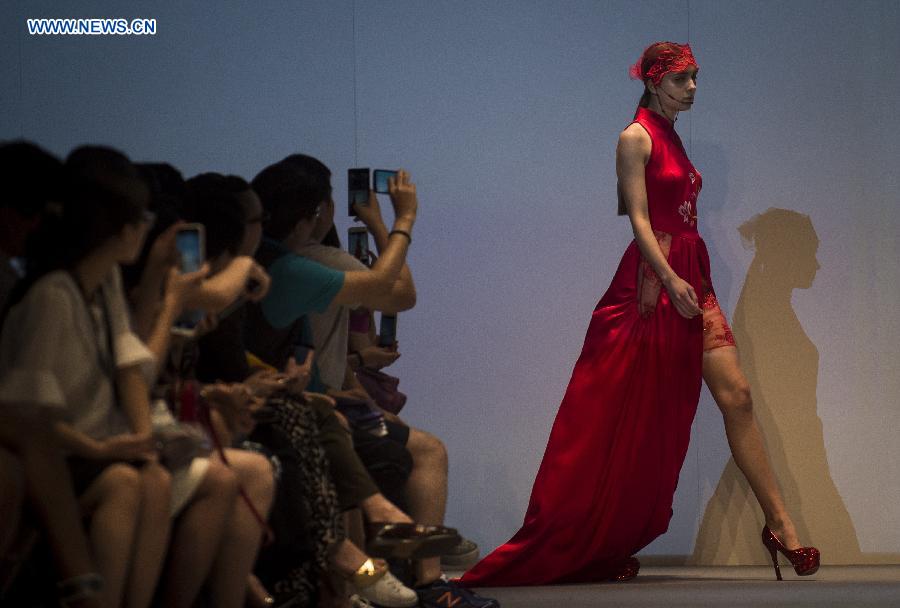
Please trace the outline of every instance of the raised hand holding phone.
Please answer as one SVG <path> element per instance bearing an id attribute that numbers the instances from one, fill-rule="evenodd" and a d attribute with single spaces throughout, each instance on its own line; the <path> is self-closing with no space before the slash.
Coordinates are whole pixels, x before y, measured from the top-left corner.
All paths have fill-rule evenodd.
<path id="1" fill-rule="evenodd" d="M 388 179 L 388 188 L 396 219 L 405 219 L 411 221 L 415 220 L 417 213 L 418 204 L 415 184 L 410 181 L 409 173 L 402 169 L 398 169 L 397 175 Z"/>

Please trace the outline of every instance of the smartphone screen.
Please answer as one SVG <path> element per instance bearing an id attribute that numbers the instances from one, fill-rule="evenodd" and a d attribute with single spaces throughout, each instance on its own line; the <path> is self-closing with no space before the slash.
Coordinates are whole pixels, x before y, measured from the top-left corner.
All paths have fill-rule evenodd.
<path id="1" fill-rule="evenodd" d="M 176 246 L 180 255 L 180 264 L 182 273 L 196 272 L 202 265 L 205 259 L 204 234 L 204 228 L 202 224 L 187 224 L 178 230 L 176 234 Z"/>
<path id="2" fill-rule="evenodd" d="M 382 347 L 393 347 L 396 341 L 397 331 L 397 316 L 382 314 L 380 320 L 378 345 Z"/>
<path id="3" fill-rule="evenodd" d="M 369 261 L 369 253 L 368 232 L 366 228 L 362 227 L 352 227 L 348 229 L 348 252 L 363 263 L 368 265 Z"/>
<path id="4" fill-rule="evenodd" d="M 369 168 L 354 168 L 348 170 L 348 212 L 349 216 L 354 216 L 353 204 L 364 205 L 367 203 L 369 194 Z"/>
<path id="5" fill-rule="evenodd" d="M 200 269 L 205 260 L 205 232 L 202 224 L 192 223 L 181 227 L 176 234 L 176 246 L 180 255 L 180 268 L 182 273 L 195 272 Z M 194 337 L 196 333 L 196 328 L 205 315 L 203 310 L 190 310 L 184 312 L 177 320 L 171 329 L 172 333 L 188 337 Z"/>
<path id="6" fill-rule="evenodd" d="M 393 170 L 382 170 L 378 169 L 373 172 L 373 188 L 376 193 L 388 193 L 388 178 L 397 176 L 397 171 Z"/>

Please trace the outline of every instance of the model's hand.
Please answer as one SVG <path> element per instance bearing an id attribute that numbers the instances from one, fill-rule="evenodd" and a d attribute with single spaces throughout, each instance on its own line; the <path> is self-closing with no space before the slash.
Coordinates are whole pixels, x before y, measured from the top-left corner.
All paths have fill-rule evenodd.
<path id="1" fill-rule="evenodd" d="M 699 306 L 698 298 L 695 291 L 691 285 L 679 277 L 676 276 L 665 284 L 672 302 L 679 314 L 685 318 L 692 318 L 703 313 Z"/>

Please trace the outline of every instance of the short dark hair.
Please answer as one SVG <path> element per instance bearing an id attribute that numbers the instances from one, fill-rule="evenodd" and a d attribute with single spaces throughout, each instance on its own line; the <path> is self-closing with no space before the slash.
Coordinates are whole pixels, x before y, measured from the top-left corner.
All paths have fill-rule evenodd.
<path id="1" fill-rule="evenodd" d="M 269 215 L 269 220 L 263 225 L 264 233 L 273 239 L 282 240 L 287 237 L 299 221 L 313 217 L 319 204 L 331 197 L 330 170 L 320 161 L 304 154 L 293 154 L 280 161 L 265 168 L 253 179 L 252 186 Z"/>
<path id="2" fill-rule="evenodd" d="M 245 212 L 238 195 L 250 188 L 244 180 L 235 176 L 225 176 L 218 173 L 208 172 L 190 178 L 186 183 L 186 196 L 184 208 L 184 219 L 203 224 L 206 230 L 206 253 L 208 258 L 213 259 L 226 252 L 236 256 L 242 243 L 245 229 Z"/>
<path id="3" fill-rule="evenodd" d="M 6 190 L 6 195 L 0 198 L 0 206 L 11 208 L 24 217 L 31 218 L 43 213 L 49 201 L 61 202 L 63 193 L 63 165 L 61 160 L 35 144 L 24 140 L 18 140 L 0 145 L 0 182 Z"/>

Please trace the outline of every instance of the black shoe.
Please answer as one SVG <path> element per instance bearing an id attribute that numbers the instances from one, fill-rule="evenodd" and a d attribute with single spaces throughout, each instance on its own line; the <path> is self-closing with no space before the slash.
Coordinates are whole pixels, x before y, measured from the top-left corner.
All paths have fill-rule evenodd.
<path id="1" fill-rule="evenodd" d="M 420 559 L 439 556 L 457 545 L 462 538 L 455 529 L 442 526 L 434 526 L 418 524 L 396 523 L 372 523 L 367 526 L 366 552 L 371 556 L 376 557 L 407 559 Z"/>

